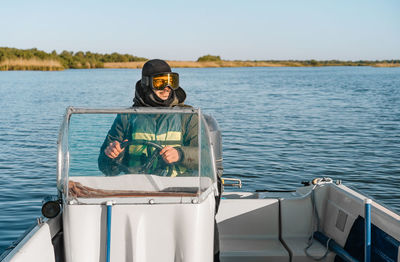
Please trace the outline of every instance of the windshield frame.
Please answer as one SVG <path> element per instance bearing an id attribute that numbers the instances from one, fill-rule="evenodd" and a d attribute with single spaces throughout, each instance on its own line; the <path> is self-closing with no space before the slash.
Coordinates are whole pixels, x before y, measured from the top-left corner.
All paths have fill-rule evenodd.
<path id="1" fill-rule="evenodd" d="M 68 192 L 68 188 L 70 161 L 69 143 L 68 138 L 71 116 L 74 114 L 121 114 L 125 113 L 142 114 L 169 113 L 184 113 L 197 114 L 199 117 L 199 131 L 200 133 L 200 128 L 204 128 L 207 135 L 208 142 L 211 147 L 212 144 L 209 129 L 201 113 L 201 110 L 196 108 L 184 108 L 180 107 L 168 108 L 146 107 L 124 108 L 98 109 L 67 107 L 59 132 L 57 143 L 57 188 L 60 196 L 65 200 L 69 199 Z M 214 153 L 212 149 L 210 149 L 210 154 L 212 159 L 211 164 L 212 166 L 213 184 L 216 184 L 217 169 L 216 166 Z M 198 193 L 196 202 L 201 202 L 212 190 L 208 190 Z M 199 133 L 199 162 L 201 160 L 201 137 Z M 201 175 L 199 175 L 199 186 L 201 183 Z M 201 165 L 199 165 L 199 174 L 201 174 Z M 210 187 L 216 189 L 216 185 Z M 193 202 L 192 198 L 191 202 Z"/>

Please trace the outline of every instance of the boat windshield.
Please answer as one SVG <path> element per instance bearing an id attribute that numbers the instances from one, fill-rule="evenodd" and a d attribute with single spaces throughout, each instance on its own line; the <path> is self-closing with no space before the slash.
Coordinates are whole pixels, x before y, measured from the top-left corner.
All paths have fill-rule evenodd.
<path id="1" fill-rule="evenodd" d="M 199 109 L 170 109 L 142 108 L 118 110 L 101 110 L 68 108 L 60 133 L 58 144 L 58 187 L 65 199 L 125 198 L 170 197 L 181 203 L 181 197 L 197 198 L 213 186 L 216 180 L 216 170 L 207 125 Z"/>

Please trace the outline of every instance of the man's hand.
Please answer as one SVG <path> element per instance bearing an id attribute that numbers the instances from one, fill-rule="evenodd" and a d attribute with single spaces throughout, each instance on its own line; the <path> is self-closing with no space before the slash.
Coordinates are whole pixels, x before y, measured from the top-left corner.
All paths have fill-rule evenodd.
<path id="1" fill-rule="evenodd" d="M 120 144 L 118 141 L 113 141 L 115 142 L 110 143 L 104 151 L 105 155 L 112 159 L 114 159 L 118 157 L 122 151 L 124 151 L 125 148 L 121 149 Z"/>
<path id="2" fill-rule="evenodd" d="M 166 146 L 160 151 L 160 155 L 161 155 L 165 162 L 169 164 L 174 163 L 180 160 L 180 155 L 178 151 L 178 150 L 171 146 Z"/>

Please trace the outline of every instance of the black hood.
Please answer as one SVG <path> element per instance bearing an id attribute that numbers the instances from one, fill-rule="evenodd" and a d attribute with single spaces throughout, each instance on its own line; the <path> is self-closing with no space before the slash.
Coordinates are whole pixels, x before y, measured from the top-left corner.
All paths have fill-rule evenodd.
<path id="1" fill-rule="evenodd" d="M 135 96 L 133 100 L 133 107 L 141 107 L 139 106 L 148 107 L 165 107 L 184 106 L 183 102 L 186 98 L 186 94 L 184 90 L 180 87 L 176 90 L 172 90 L 168 99 L 164 100 L 160 99 L 150 87 L 141 85 L 141 79 L 136 83 L 135 92 Z"/>

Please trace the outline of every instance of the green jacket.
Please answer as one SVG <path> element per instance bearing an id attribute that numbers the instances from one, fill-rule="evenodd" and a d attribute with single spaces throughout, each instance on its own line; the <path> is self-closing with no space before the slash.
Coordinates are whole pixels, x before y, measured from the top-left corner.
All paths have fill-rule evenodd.
<path id="1" fill-rule="evenodd" d="M 180 160 L 176 163 L 168 165 L 162 160 L 161 156 L 157 157 L 148 169 L 148 173 L 155 173 L 164 171 L 164 175 L 174 176 L 180 175 L 188 169 L 197 169 L 198 159 L 198 118 L 196 115 L 182 114 L 154 114 L 150 115 L 138 114 L 118 114 L 101 147 L 98 162 L 99 169 L 107 176 L 112 176 L 117 175 L 122 172 L 129 173 L 134 173 L 143 172 L 143 166 L 149 163 L 150 158 L 155 151 L 154 147 L 141 143 L 131 143 L 135 141 L 151 141 L 163 147 L 169 145 L 177 149 L 180 154 Z M 114 141 L 123 142 L 127 140 L 132 141 L 116 159 L 112 159 L 106 156 L 104 151 L 108 145 Z"/>

